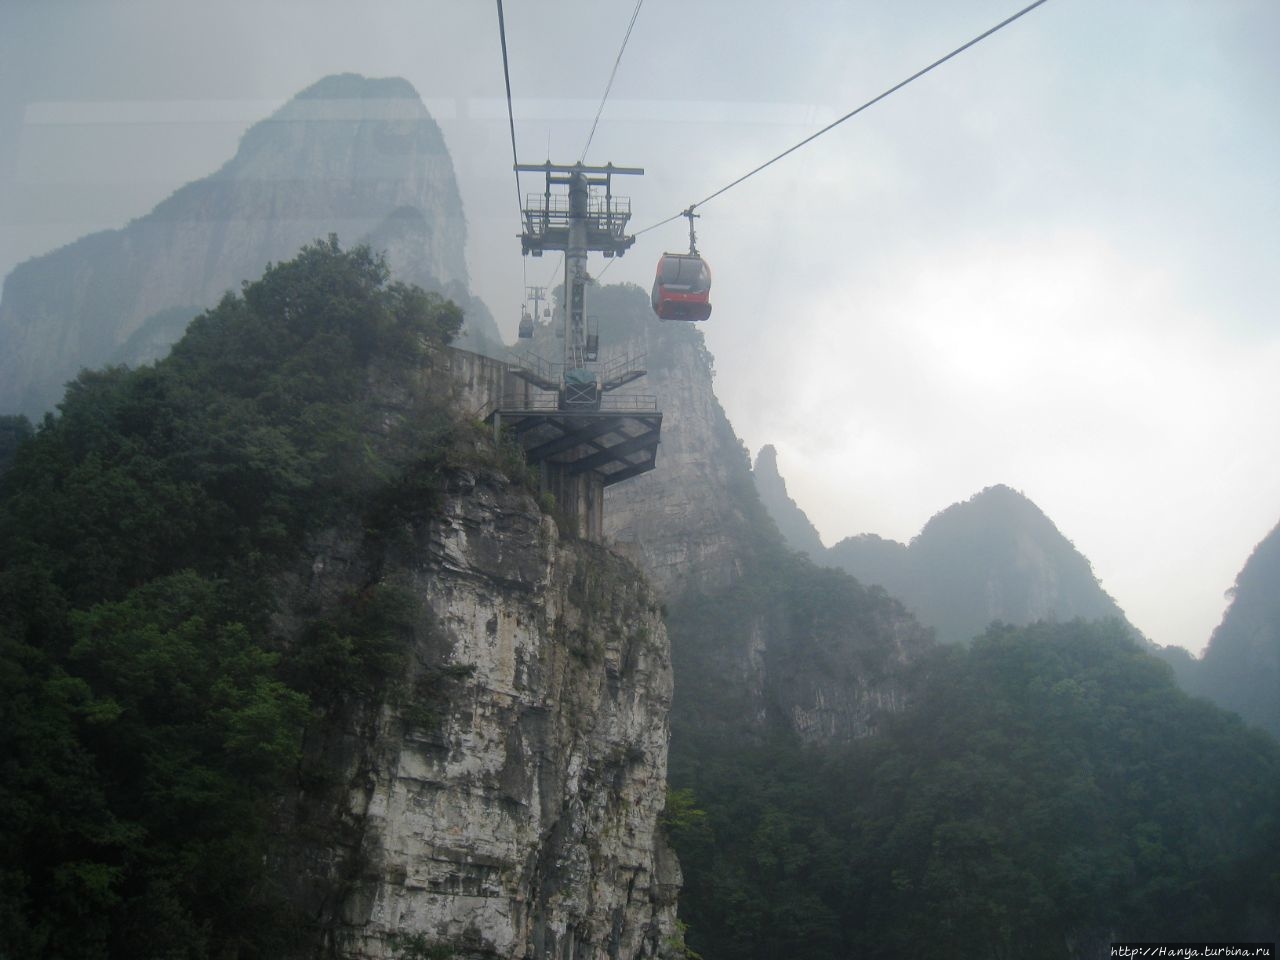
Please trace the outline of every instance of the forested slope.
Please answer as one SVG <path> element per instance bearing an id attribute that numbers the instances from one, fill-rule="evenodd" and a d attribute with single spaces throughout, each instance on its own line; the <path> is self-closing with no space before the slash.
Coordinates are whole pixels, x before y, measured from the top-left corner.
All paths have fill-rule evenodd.
<path id="1" fill-rule="evenodd" d="M 303 732 L 313 717 L 339 710 L 348 693 L 382 685 L 399 669 L 406 601 L 393 588 L 375 585 L 336 619 L 320 615 L 292 641 L 279 629 L 271 584 L 296 557 L 305 535 L 351 510 L 365 518 L 371 551 L 402 510 L 428 510 L 452 431 L 443 401 L 424 392 L 415 417 L 388 433 L 379 427 L 383 390 L 422 372 L 460 326 L 457 308 L 421 291 L 388 283 L 385 268 L 365 251 L 344 254 L 332 243 L 313 246 L 196 320 L 171 357 L 153 367 L 82 373 L 0 480 L 0 764 L 0 956 L 254 956 L 284 949 L 305 926 L 265 868 L 277 797 L 298 767 Z"/>
<path id="2" fill-rule="evenodd" d="M 942 647 L 920 660 L 910 674 L 907 709 L 884 718 L 877 733 L 845 746 L 804 747 L 794 736 L 745 741 L 729 732 L 701 732 L 699 753 L 673 750 L 672 780 L 687 789 L 674 832 L 686 879 L 681 908 L 692 946 L 707 960 L 1014 957 L 1067 958 L 1106 956 L 1111 941 L 1274 941 L 1279 931 L 1280 753 L 1274 740 L 1244 728 L 1236 718 L 1178 691 L 1167 668 L 1138 647 L 1121 626 L 1074 624 L 994 629 L 968 648 Z M 709 683 L 682 694 L 692 700 L 716 695 Z M 677 684 L 691 682 L 677 661 Z"/>

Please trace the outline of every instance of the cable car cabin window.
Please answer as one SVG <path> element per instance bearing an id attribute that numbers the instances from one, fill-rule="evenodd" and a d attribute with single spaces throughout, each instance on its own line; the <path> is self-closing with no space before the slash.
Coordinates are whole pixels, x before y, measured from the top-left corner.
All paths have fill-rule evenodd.
<path id="1" fill-rule="evenodd" d="M 661 283 L 663 287 L 699 293 L 708 291 L 710 287 L 710 274 L 706 264 L 701 258 L 697 257 L 667 254 L 662 258 Z"/>

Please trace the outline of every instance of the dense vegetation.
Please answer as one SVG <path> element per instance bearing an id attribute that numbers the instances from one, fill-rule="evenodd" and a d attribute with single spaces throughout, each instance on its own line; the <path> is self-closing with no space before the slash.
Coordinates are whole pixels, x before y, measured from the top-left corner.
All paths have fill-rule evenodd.
<path id="1" fill-rule="evenodd" d="M 355 517 L 368 552 L 431 506 L 453 426 L 441 397 L 424 388 L 433 358 L 459 329 L 460 312 L 439 298 L 389 281 L 384 264 L 363 248 L 344 253 L 332 238 L 279 265 L 196 320 L 168 358 L 151 367 L 84 372 L 69 386 L 58 417 L 48 416 L 32 436 L 23 422 L 6 423 L 0 496 L 0 958 L 273 957 L 296 928 L 265 864 L 281 789 L 295 780 L 304 732 L 339 709 L 347 691 L 385 687 L 404 645 L 405 599 L 374 584 L 336 610 L 292 611 L 284 628 L 273 588 L 312 532 Z"/>
<path id="2" fill-rule="evenodd" d="M 707 960 L 821 960 L 852 957 L 1080 957 L 1115 940 L 1274 940 L 1280 916 L 1280 750 L 1270 737 L 1245 729 L 1238 719 L 1178 691 L 1166 667 L 1138 648 L 1121 624 L 994 627 L 970 647 L 940 647 L 918 661 L 912 676 L 911 708 L 853 746 L 803 749 L 783 734 L 751 744 L 730 731 L 675 734 L 671 776 L 684 801 L 685 815 L 672 831 L 686 876 L 680 911 L 689 925 L 688 943 Z M 679 642 L 688 625 L 675 619 L 672 642 Z M 684 694 L 695 701 L 708 692 L 699 687 Z M 706 814 L 690 816 L 691 802 Z"/>

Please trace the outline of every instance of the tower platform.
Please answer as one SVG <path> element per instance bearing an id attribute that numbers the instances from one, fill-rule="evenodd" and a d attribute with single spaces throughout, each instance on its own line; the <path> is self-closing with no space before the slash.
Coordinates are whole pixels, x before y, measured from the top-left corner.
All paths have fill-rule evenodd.
<path id="1" fill-rule="evenodd" d="M 574 409 L 555 394 L 532 395 L 533 391 L 522 390 L 505 398 L 493 417 L 496 426 L 510 433 L 524 450 L 527 462 L 539 471 L 540 487 L 551 492 L 564 513 L 579 518 L 581 535 L 597 541 L 603 537 L 603 491 L 607 487 L 655 468 L 662 418 L 655 397 L 636 395 L 605 395 L 595 405 Z"/>

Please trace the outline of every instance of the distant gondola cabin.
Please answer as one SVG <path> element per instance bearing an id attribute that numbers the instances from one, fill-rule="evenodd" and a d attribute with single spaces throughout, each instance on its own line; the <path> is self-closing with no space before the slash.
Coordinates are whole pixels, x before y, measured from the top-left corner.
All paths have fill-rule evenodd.
<path id="1" fill-rule="evenodd" d="M 658 264 L 651 299 L 654 312 L 659 318 L 695 321 L 707 320 L 711 312 L 709 293 L 711 285 L 711 273 L 708 265 L 699 255 L 664 253 Z"/>

